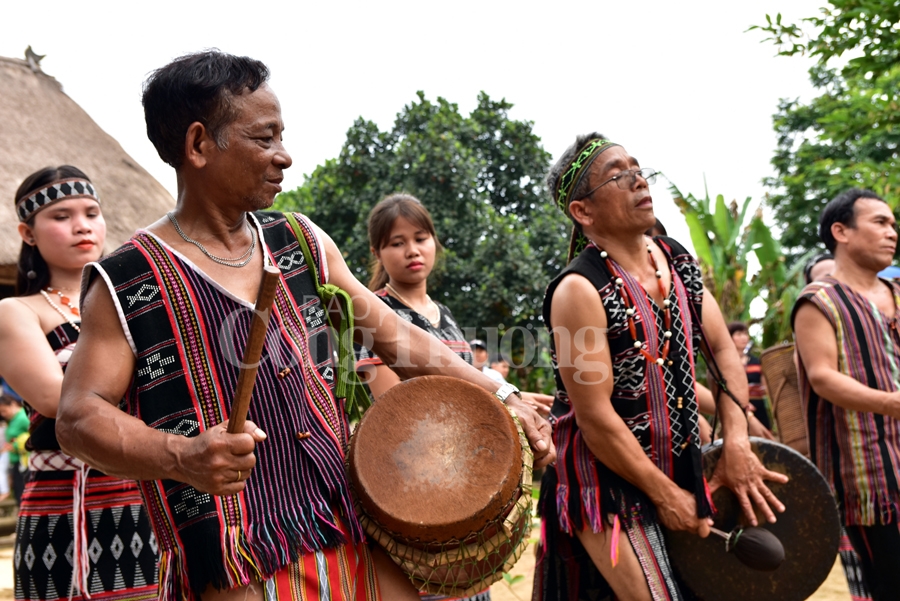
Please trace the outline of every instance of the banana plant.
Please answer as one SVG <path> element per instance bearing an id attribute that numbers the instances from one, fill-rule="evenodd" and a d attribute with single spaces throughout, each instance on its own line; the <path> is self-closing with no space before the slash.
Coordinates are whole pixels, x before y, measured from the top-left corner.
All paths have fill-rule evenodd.
<path id="1" fill-rule="evenodd" d="M 761 321 L 763 327 L 762 336 L 763 349 L 776 344 L 792 341 L 792 329 L 790 319 L 793 307 L 805 284 L 803 271 L 806 264 L 819 250 L 812 249 L 796 260 L 794 264 L 784 272 L 784 279 L 770 278 L 763 281 L 764 293 L 767 304 L 767 310 Z"/>
<path id="2" fill-rule="evenodd" d="M 757 243 L 756 238 L 762 234 L 751 227 L 743 228 L 751 198 L 748 197 L 739 207 L 736 201 L 726 204 L 724 197 L 719 194 L 712 202 L 707 189 L 704 197 L 699 199 L 690 194 L 684 194 L 672 183 L 669 189 L 675 202 L 687 221 L 692 241 L 700 263 L 705 285 L 717 301 L 727 321 L 750 321 L 750 302 L 758 296 L 759 288 L 747 278 L 748 260 L 752 250 L 766 245 L 764 239 Z M 768 259 L 768 247 L 760 251 Z M 757 258 L 763 263 L 758 251 Z"/>
<path id="3" fill-rule="evenodd" d="M 685 217 L 704 278 L 704 283 L 718 302 L 726 320 L 761 324 L 763 348 L 791 339 L 790 313 L 796 299 L 803 287 L 802 269 L 809 257 L 800 258 L 789 270 L 785 265 L 785 259 L 780 243 L 764 220 L 761 209 L 748 218 L 749 196 L 740 206 L 735 200 L 727 204 L 721 194 L 712 202 L 708 192 L 700 199 L 684 194 L 673 184 L 669 187 L 674 200 Z M 761 318 L 750 318 L 750 302 L 760 297 L 766 304 L 766 311 Z M 750 255 L 754 255 L 760 268 L 750 279 L 747 275 Z"/>

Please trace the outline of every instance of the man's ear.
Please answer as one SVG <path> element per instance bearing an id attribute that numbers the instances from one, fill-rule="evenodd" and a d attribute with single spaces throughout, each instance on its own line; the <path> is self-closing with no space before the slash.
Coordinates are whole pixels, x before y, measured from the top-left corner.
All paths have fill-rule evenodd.
<path id="1" fill-rule="evenodd" d="M 593 225 L 594 221 L 593 212 L 594 207 L 585 200 L 574 200 L 569 203 L 569 213 L 576 222 L 583 226 Z"/>
<path id="2" fill-rule="evenodd" d="M 843 243 L 847 243 L 847 230 L 850 229 L 847 225 L 839 222 L 836 222 L 831 225 L 831 233 L 834 238 L 836 242 Z"/>
<path id="3" fill-rule="evenodd" d="M 218 149 L 217 143 L 210 135 L 206 127 L 201 122 L 193 122 L 189 127 L 185 136 L 185 162 L 196 169 L 200 169 L 206 166 L 211 152 Z"/>

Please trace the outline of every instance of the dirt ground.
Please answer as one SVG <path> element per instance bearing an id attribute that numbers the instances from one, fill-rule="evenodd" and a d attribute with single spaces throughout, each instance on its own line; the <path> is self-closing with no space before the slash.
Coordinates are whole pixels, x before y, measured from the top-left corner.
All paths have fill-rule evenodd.
<path id="1" fill-rule="evenodd" d="M 535 556 L 533 546 L 527 549 L 511 573 L 512 578 L 521 574 L 523 578 L 511 586 L 502 580 L 491 587 L 492 601 L 527 601 L 531 599 L 532 576 Z M 0 538 L 0 601 L 14 600 L 12 555 L 13 554 L 14 536 Z M 814 601 L 849 601 L 850 597 L 842 569 L 839 560 L 823 585 L 809 600 Z"/>
<path id="2" fill-rule="evenodd" d="M 14 599 L 13 561 L 12 561 L 15 537 L 15 534 L 5 537 L 0 537 L 0 600 L 6 601 Z"/>

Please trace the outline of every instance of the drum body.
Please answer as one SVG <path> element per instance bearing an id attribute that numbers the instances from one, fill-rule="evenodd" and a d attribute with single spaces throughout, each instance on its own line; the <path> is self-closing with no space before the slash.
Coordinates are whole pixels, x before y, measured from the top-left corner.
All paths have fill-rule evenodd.
<path id="1" fill-rule="evenodd" d="M 798 385 L 798 374 L 794 356 L 795 347 L 792 343 L 768 348 L 760 356 L 761 368 L 767 384 L 767 389 L 771 402 L 780 441 L 806 456 L 809 455 L 807 430 L 801 404 L 801 397 Z"/>
<path id="2" fill-rule="evenodd" d="M 531 478 L 532 457 L 528 442 L 513 415 L 491 393 L 461 380 L 438 375 L 412 379 L 391 388 L 367 411 L 353 435 L 348 456 L 348 469 L 361 523 L 370 537 L 380 544 L 419 589 L 436 595 L 463 596 L 482 590 L 508 572 L 527 545 L 532 519 Z"/>
<path id="3" fill-rule="evenodd" d="M 753 450 L 768 469 L 787 474 L 791 480 L 786 484 L 766 483 L 785 506 L 785 513 L 777 514 L 777 523 L 768 525 L 757 511 L 758 524 L 777 536 L 785 548 L 785 561 L 773 572 L 756 571 L 743 564 L 731 553 L 726 552 L 724 541 L 713 534 L 705 539 L 690 533 L 666 531 L 666 540 L 671 562 L 686 586 L 702 601 L 756 601 L 763 599 L 786 601 L 802 601 L 812 595 L 827 577 L 835 562 L 841 533 L 837 506 L 828 484 L 811 462 L 786 445 L 758 438 L 750 438 Z M 715 526 L 728 533 L 737 526 L 748 526 L 736 496 L 723 486 L 714 493 L 713 498 L 717 511 Z M 719 441 L 704 448 L 703 462 L 705 476 L 711 478 L 722 449 Z"/>

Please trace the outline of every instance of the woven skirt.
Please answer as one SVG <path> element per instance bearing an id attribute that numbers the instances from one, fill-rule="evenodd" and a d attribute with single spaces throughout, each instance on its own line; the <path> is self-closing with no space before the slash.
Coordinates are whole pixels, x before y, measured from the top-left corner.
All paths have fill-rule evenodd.
<path id="1" fill-rule="evenodd" d="M 80 462 L 60 452 L 44 452 L 33 453 L 18 518 L 16 543 L 13 560 L 15 575 L 15 599 L 53 601 L 57 599 L 83 599 L 85 590 L 93 600 L 139 601 L 157 599 L 157 544 L 136 483 L 112 477 L 84 468 Z"/>

